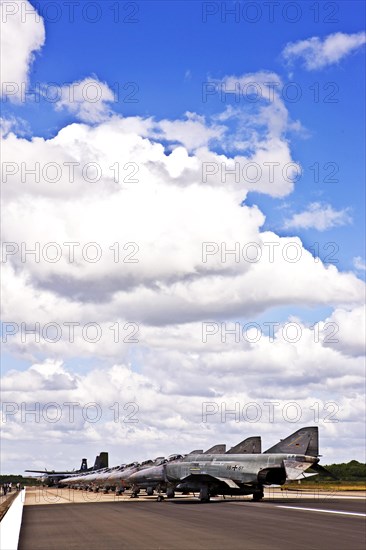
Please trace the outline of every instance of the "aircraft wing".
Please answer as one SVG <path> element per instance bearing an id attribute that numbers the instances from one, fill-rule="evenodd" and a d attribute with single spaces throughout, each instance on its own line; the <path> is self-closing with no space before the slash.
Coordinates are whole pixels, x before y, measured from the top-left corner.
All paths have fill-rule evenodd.
<path id="1" fill-rule="evenodd" d="M 331 477 L 336 480 L 339 481 L 339 478 L 332 473 L 328 470 L 319 464 L 317 463 L 311 466 L 311 469 L 316 471 L 317 475 L 321 473 L 327 476 Z"/>
<path id="2" fill-rule="evenodd" d="M 39 470 L 25 470 L 25 472 L 36 473 L 47 474 L 51 476 L 59 475 L 63 475 L 75 473 L 75 471 L 61 472 L 57 472 L 49 470 L 48 471 L 46 470 L 41 471 Z"/>
<path id="3" fill-rule="evenodd" d="M 187 483 L 191 482 L 198 483 L 218 483 L 220 484 L 225 483 L 228 487 L 236 489 L 240 487 L 232 479 L 217 477 L 207 474 L 190 474 L 180 480 L 180 483 Z"/>

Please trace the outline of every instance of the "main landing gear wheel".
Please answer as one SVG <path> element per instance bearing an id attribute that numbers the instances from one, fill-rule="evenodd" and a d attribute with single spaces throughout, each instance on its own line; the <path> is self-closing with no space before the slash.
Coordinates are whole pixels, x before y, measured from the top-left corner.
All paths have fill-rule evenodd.
<path id="1" fill-rule="evenodd" d="M 162 502 L 164 500 L 164 496 L 162 495 L 158 495 L 157 498 L 157 502 Z"/>
<path id="2" fill-rule="evenodd" d="M 167 498 L 174 498 L 175 496 L 175 494 L 174 489 L 168 488 L 166 491 Z"/>
<path id="3" fill-rule="evenodd" d="M 253 495 L 252 499 L 254 502 L 258 502 L 262 500 L 264 496 L 264 492 L 262 487 L 261 489 L 254 492 Z"/>
<path id="4" fill-rule="evenodd" d="M 209 491 L 207 487 L 202 487 L 204 488 L 201 488 L 199 496 L 200 501 L 205 503 L 210 501 L 210 495 Z"/>

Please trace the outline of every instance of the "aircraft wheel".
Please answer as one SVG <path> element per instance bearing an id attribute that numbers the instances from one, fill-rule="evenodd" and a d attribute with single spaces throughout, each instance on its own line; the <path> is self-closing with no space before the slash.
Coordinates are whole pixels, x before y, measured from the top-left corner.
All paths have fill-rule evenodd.
<path id="1" fill-rule="evenodd" d="M 207 487 L 202 487 L 200 491 L 199 498 L 201 502 L 209 502 L 210 500 L 210 495 L 209 491 Z"/>
<path id="2" fill-rule="evenodd" d="M 175 496 L 175 494 L 174 489 L 170 488 L 169 487 L 166 491 L 167 498 L 174 498 Z"/>
<path id="3" fill-rule="evenodd" d="M 253 495 L 252 500 L 256 502 L 259 502 L 264 496 L 264 492 L 262 488 L 259 490 L 254 492 Z"/>
<path id="4" fill-rule="evenodd" d="M 146 490 L 147 496 L 152 496 L 154 493 L 154 489 L 152 487 L 148 487 Z"/>
<path id="5" fill-rule="evenodd" d="M 158 495 L 157 500 L 157 502 L 162 502 L 164 499 L 165 498 L 161 495 Z"/>

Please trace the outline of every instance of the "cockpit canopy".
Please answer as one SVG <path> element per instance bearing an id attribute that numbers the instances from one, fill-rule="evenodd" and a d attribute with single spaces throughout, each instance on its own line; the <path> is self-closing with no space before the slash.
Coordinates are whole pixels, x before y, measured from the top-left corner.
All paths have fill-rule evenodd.
<path id="1" fill-rule="evenodd" d="M 169 455 L 168 459 L 168 463 L 169 462 L 182 459 L 183 457 L 183 455 L 177 454 L 171 454 L 173 455 Z"/>

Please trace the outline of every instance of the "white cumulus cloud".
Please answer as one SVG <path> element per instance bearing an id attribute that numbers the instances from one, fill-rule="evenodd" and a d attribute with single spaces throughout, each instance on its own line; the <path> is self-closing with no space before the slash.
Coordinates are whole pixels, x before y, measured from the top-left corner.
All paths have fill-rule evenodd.
<path id="1" fill-rule="evenodd" d="M 60 99 L 54 104 L 57 110 L 65 109 L 76 116 L 75 117 L 84 122 L 91 123 L 98 123 L 108 118 L 111 113 L 110 103 L 114 101 L 115 97 L 113 92 L 106 83 L 101 82 L 95 78 L 84 78 L 86 79 L 62 86 L 60 90 Z"/>
<path id="2" fill-rule="evenodd" d="M 45 41 L 45 30 L 43 20 L 31 4 L 26 0 L 19 2 L 5 0 L 1 0 L 0 5 L 1 26 L 0 41 L 1 79 L 1 96 L 7 97 L 11 100 L 18 100 L 24 96 L 28 84 L 30 68 L 34 58 L 34 53 L 41 49 Z"/>
<path id="3" fill-rule="evenodd" d="M 366 264 L 365 260 L 363 260 L 361 256 L 358 256 L 353 259 L 353 263 L 356 270 L 361 271 L 366 271 Z"/>
<path id="4" fill-rule="evenodd" d="M 357 331 L 363 320 L 364 283 L 354 275 L 316 261 L 298 237 L 282 237 L 262 229 L 265 217 L 258 207 L 244 203 L 249 190 L 279 198 L 292 192 L 299 167 L 291 152 L 287 133 L 301 124 L 290 120 L 288 109 L 277 90 L 282 84 L 277 74 L 262 72 L 224 78 L 227 88 L 258 85 L 264 96 L 252 105 L 229 107 L 209 118 L 189 111 L 179 120 L 112 116 L 113 91 L 94 76 L 63 87 L 57 109 L 65 109 L 81 121 L 64 127 L 52 138 L 23 139 L 16 124 L 4 123 L 3 167 L 3 347 L 10 357 L 17 357 L 31 365 L 13 368 L 12 359 L 5 366 L 2 387 L 7 416 L 3 417 L 4 471 L 38 465 L 65 468 L 65 454 L 76 466 L 80 448 L 91 456 L 108 449 L 112 464 L 210 446 L 220 441 L 232 445 L 250 435 L 263 434 L 265 449 L 301 425 L 321 424 L 321 453 L 340 460 L 339 437 L 348 438 L 342 449 L 345 459 L 361 456 L 363 400 L 361 395 L 363 378 L 362 339 Z M 215 327 L 263 318 L 276 325 L 272 336 L 262 333 L 258 340 L 224 337 L 220 329 L 205 342 L 202 323 L 211 322 Z M 277 309 L 327 307 L 327 318 L 310 327 L 298 319 L 295 336 L 270 314 Z M 323 228 L 350 222 L 349 213 L 315 202 L 295 223 Z M 208 422 L 202 421 L 202 408 L 208 401 L 232 411 L 238 402 L 240 419 L 218 414 Z M 247 403 L 259 403 L 261 415 L 254 424 L 242 414 Z M 296 400 L 298 420 L 284 417 L 284 406 Z M 278 401 L 275 423 L 271 420 L 265 402 Z M 90 404 L 101 417 L 89 417 Z M 71 403 L 75 403 L 75 418 L 70 418 Z"/>
<path id="5" fill-rule="evenodd" d="M 329 65 L 337 63 L 344 58 L 361 47 L 366 41 L 366 32 L 348 34 L 337 32 L 322 39 L 318 37 L 312 37 L 308 39 L 287 44 L 282 53 L 285 60 L 289 62 L 293 62 L 298 59 L 302 60 L 304 67 L 309 71 L 321 69 Z"/>
<path id="6" fill-rule="evenodd" d="M 320 231 L 323 231 L 334 227 L 346 225 L 352 223 L 352 219 L 349 213 L 349 208 L 338 210 L 334 209 L 331 205 L 315 202 L 308 205 L 306 210 L 293 215 L 290 219 L 286 220 L 284 226 L 286 228 L 303 228 L 305 229 L 314 228 Z"/>

